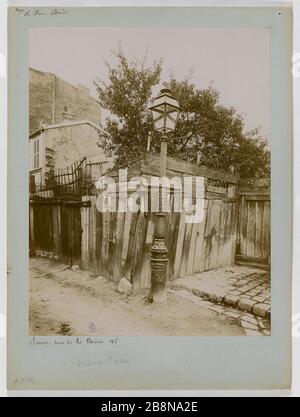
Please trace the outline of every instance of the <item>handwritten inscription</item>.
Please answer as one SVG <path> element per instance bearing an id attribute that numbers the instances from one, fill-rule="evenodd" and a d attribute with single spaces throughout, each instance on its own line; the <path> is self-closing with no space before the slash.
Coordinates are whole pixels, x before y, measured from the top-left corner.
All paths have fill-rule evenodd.
<path id="1" fill-rule="evenodd" d="M 67 13 L 66 9 L 60 8 L 44 8 L 40 9 L 34 8 L 24 8 L 18 7 L 16 8 L 15 9 L 15 13 L 20 16 L 26 17 L 33 16 L 52 16 L 63 15 Z"/>
<path id="2" fill-rule="evenodd" d="M 120 354 L 122 355 L 109 355 L 107 358 L 94 360 L 77 360 L 76 363 L 76 367 L 94 367 L 106 365 L 125 365 L 129 363 L 129 362 L 128 358 L 124 355 Z"/>
<path id="3" fill-rule="evenodd" d="M 97 337 L 84 337 L 78 338 L 80 337 L 71 338 L 67 337 L 55 338 L 50 338 L 44 339 L 33 336 L 29 341 L 30 346 L 47 345 L 63 346 L 72 345 L 102 345 L 106 344 L 115 345 L 119 343 L 119 337 L 109 337 L 105 338 Z"/>
<path id="4" fill-rule="evenodd" d="M 31 377 L 15 377 L 12 382 L 14 386 L 15 385 L 33 384 L 35 383 L 35 379 Z"/>

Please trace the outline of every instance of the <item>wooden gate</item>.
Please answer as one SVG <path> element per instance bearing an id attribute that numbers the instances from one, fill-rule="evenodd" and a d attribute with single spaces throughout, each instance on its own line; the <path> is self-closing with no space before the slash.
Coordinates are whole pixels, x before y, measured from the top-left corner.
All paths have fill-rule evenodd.
<path id="1" fill-rule="evenodd" d="M 239 189 L 239 203 L 238 226 L 238 236 L 236 262 L 239 264 L 246 264 L 263 267 L 269 267 L 270 257 L 270 185 L 268 180 L 257 180 L 250 183 L 242 183 Z"/>
<path id="2" fill-rule="evenodd" d="M 79 265 L 81 257 L 81 236 L 82 232 L 81 225 L 81 214 L 80 210 L 82 203 L 79 201 L 68 199 L 63 200 L 61 199 L 36 199 L 30 201 L 30 249 L 32 253 L 54 259 L 69 265 Z"/>

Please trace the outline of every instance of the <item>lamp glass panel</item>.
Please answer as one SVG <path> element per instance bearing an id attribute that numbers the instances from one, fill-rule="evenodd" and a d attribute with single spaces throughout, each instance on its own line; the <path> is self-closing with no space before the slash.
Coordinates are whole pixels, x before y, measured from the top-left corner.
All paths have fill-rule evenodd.
<path id="1" fill-rule="evenodd" d="M 172 120 L 168 117 L 166 117 L 166 129 L 170 130 L 174 130 L 175 126 L 175 121 Z"/>
<path id="2" fill-rule="evenodd" d="M 164 117 L 159 118 L 158 120 L 154 121 L 155 128 L 156 130 L 160 130 L 164 129 Z"/>

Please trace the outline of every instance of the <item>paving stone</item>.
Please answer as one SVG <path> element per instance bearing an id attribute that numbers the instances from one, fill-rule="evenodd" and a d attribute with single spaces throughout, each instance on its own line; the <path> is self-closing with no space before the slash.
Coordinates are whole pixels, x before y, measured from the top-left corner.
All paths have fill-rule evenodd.
<path id="1" fill-rule="evenodd" d="M 215 293 L 211 293 L 209 298 L 212 302 L 221 303 L 223 299 L 223 296 L 219 294 Z"/>
<path id="2" fill-rule="evenodd" d="M 251 289 L 251 293 L 253 293 L 253 296 L 258 296 L 260 294 L 261 290 L 260 289 L 256 289 L 256 288 L 252 290 Z"/>
<path id="3" fill-rule="evenodd" d="M 268 320 L 258 317 L 257 320 L 259 325 L 261 329 L 266 330 L 270 330 L 270 322 Z"/>
<path id="4" fill-rule="evenodd" d="M 239 299 L 238 295 L 235 295 L 231 293 L 230 293 L 226 295 L 224 299 L 224 303 L 230 306 L 234 306 L 235 307 L 238 303 Z"/>
<path id="5" fill-rule="evenodd" d="M 225 311 L 223 314 L 231 318 L 235 319 L 239 318 L 241 314 L 240 312 L 232 311 Z"/>
<path id="6" fill-rule="evenodd" d="M 230 292 L 231 295 L 239 296 L 241 293 L 241 292 L 236 290 L 233 290 L 231 291 Z"/>
<path id="7" fill-rule="evenodd" d="M 215 305 L 212 306 L 208 309 L 218 314 L 222 314 L 224 311 L 224 307 L 219 306 Z"/>
<path id="8" fill-rule="evenodd" d="M 246 285 L 248 281 L 243 279 L 243 280 L 238 281 L 238 284 L 241 286 Z"/>
<path id="9" fill-rule="evenodd" d="M 244 287 L 240 287 L 241 292 L 244 294 L 249 292 L 252 288 L 248 286 L 242 286 Z"/>
<path id="10" fill-rule="evenodd" d="M 256 330 L 257 331 L 259 330 L 259 326 L 258 328 L 257 324 L 253 324 L 248 322 L 248 321 L 241 320 L 241 324 L 244 329 Z"/>
<path id="11" fill-rule="evenodd" d="M 252 315 L 245 315 L 245 314 L 241 316 L 241 320 L 245 321 L 257 326 L 257 319 Z"/>
<path id="12" fill-rule="evenodd" d="M 238 308 L 242 309 L 240 310 L 248 311 L 250 312 L 251 311 L 253 306 L 255 305 L 255 301 L 252 300 L 248 298 L 241 298 L 238 304 Z"/>
<path id="13" fill-rule="evenodd" d="M 264 297 L 258 296 L 254 296 L 253 299 L 255 301 L 258 303 L 263 303 L 265 299 Z"/>
<path id="14" fill-rule="evenodd" d="M 270 306 L 269 306 L 266 304 L 260 303 L 258 303 L 253 306 L 253 313 L 261 317 L 266 317 L 268 314 L 270 310 Z"/>

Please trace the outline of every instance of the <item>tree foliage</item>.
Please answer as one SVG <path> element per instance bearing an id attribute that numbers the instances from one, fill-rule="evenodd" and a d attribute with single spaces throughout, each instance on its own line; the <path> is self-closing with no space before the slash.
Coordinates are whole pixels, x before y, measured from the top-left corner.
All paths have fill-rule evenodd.
<path id="1" fill-rule="evenodd" d="M 270 155 L 266 141 L 259 134 L 258 129 L 246 133 L 244 123 L 242 118 L 233 107 L 224 107 L 219 104 L 219 94 L 212 84 L 205 89 L 198 89 L 191 81 L 190 76 L 179 82 L 173 74 L 163 86 L 170 88 L 180 103 L 181 113 L 175 130 L 170 136 L 168 144 L 168 155 L 196 163 L 199 157 L 200 163 L 208 166 L 228 170 L 232 168 L 243 177 L 260 176 L 269 176 L 270 162 Z M 95 81 L 99 96 L 101 106 L 109 111 L 111 115 L 106 118 L 100 137 L 100 145 L 104 147 L 106 155 L 116 157 L 116 164 L 121 164 L 137 158 L 146 151 L 149 132 L 152 133 L 152 150 L 159 152 L 159 136 L 153 129 L 153 123 L 148 108 L 153 92 L 153 87 L 159 84 L 162 67 L 162 61 L 154 62 L 152 66 L 148 66 L 133 59 L 128 59 L 120 47 L 116 54 L 117 60 L 117 65 L 113 67 L 107 63 L 108 73 L 108 83 L 104 83 L 99 80 Z"/>

